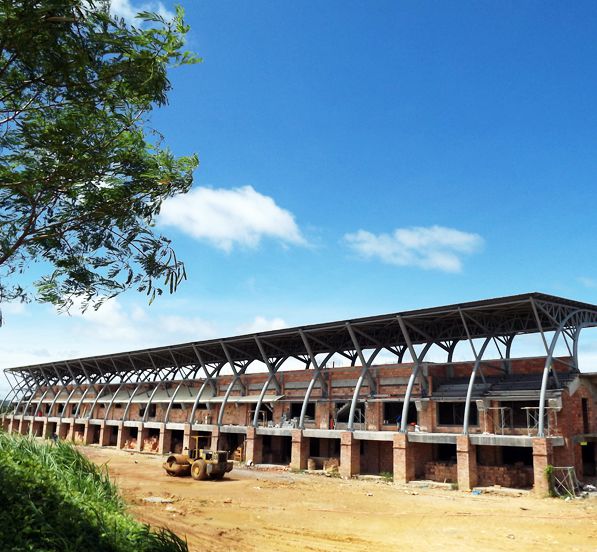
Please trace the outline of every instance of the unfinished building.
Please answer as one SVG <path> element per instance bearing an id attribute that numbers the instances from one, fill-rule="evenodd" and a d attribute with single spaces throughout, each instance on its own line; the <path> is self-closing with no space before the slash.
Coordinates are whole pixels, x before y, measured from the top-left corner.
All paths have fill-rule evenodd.
<path id="1" fill-rule="evenodd" d="M 182 451 L 196 435 L 202 447 L 227 449 L 246 462 L 280 464 L 300 469 L 336 462 L 342 475 L 391 474 L 399 483 L 419 479 L 458 483 L 460 489 L 496 484 L 547 492 L 546 466 L 573 466 L 579 478 L 595 476 L 597 453 L 597 373 L 581 373 L 578 366 L 578 345 L 581 329 L 597 326 L 597 306 L 538 293 L 508 297 L 136 351 L 6 369 L 12 388 L 6 400 L 11 406 L 1 419 L 5 430 L 42 437 L 56 436 L 82 443 L 159 453 Z M 517 339 L 534 336 L 546 353 L 530 358 L 513 356 Z"/>

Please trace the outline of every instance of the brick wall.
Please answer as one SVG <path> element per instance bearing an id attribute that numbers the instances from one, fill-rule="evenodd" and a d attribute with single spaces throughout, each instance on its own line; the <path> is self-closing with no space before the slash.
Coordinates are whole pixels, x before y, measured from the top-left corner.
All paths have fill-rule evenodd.
<path id="1" fill-rule="evenodd" d="M 457 463 L 433 461 L 429 461 L 425 463 L 425 479 L 430 481 L 454 483 L 457 482 Z"/>
<path id="2" fill-rule="evenodd" d="M 533 468 L 528 466 L 489 466 L 477 465 L 478 486 L 489 486 L 498 485 L 511 488 L 529 488 L 533 486 Z"/>

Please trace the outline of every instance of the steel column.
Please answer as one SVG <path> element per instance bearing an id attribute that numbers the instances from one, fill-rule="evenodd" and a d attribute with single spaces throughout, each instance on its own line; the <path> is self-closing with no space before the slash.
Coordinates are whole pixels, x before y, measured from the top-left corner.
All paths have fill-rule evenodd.
<path id="1" fill-rule="evenodd" d="M 370 393 L 375 393 L 375 383 L 369 371 L 370 366 L 377 355 L 381 350 L 380 348 L 375 349 L 367 362 L 365 359 L 353 329 L 350 323 L 346 323 L 346 327 L 350 335 L 352 341 L 362 365 L 362 369 L 356 384 L 351 404 L 347 429 L 349 431 L 353 431 L 354 421 L 354 417 L 356 409 L 356 405 L 358 400 L 360 391 L 365 377 L 368 376 L 369 382 Z"/>
<path id="2" fill-rule="evenodd" d="M 475 362 L 470 376 L 465 403 L 463 426 L 463 434 L 468 436 L 469 426 L 470 404 L 476 375 L 482 360 L 483 355 L 488 345 L 491 342 L 492 338 L 491 336 L 485 339 L 480 349 L 478 355 L 475 351 Z"/>

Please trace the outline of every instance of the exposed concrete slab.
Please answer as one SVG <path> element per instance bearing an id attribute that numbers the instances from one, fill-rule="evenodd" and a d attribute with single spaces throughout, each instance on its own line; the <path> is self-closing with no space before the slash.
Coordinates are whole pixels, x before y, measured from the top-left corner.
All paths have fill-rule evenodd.
<path id="1" fill-rule="evenodd" d="M 574 443 L 587 442 L 597 442 L 597 433 L 593 433 L 591 434 L 584 434 L 576 435 L 572 438 Z"/>
<path id="2" fill-rule="evenodd" d="M 471 434 L 469 436 L 470 440 L 473 445 L 494 446 L 530 447 L 532 447 L 532 438 L 525 436 L 489 435 L 479 435 Z"/>
<path id="3" fill-rule="evenodd" d="M 143 424 L 144 429 L 145 428 L 152 429 L 161 429 L 164 424 L 161 422 L 150 421 Z"/>
<path id="4" fill-rule="evenodd" d="M 490 435 L 470 434 L 469 436 L 470 440 L 473 445 L 498 446 L 529 447 L 533 447 L 533 437 L 529 436 L 511 435 Z M 561 437 L 549 437 L 552 446 L 564 446 L 564 439 Z"/>
<path id="5" fill-rule="evenodd" d="M 247 432 L 247 426 L 239 426 L 223 425 L 218 429 L 220 429 L 220 433 L 229 433 L 246 434 Z"/>
<path id="6" fill-rule="evenodd" d="M 184 430 L 186 424 L 182 423 L 168 423 L 166 424 L 165 425 L 165 429 L 170 430 Z"/>
<path id="7" fill-rule="evenodd" d="M 456 444 L 458 434 L 446 433 L 436 433 L 414 432 L 408 432 L 407 437 L 409 442 L 427 443 L 446 444 Z"/>
<path id="8" fill-rule="evenodd" d="M 320 438 L 326 438 L 341 439 L 341 434 L 345 431 L 336 430 L 332 430 L 326 429 L 328 430 L 314 429 L 303 429 L 303 436 L 307 437 Z"/>
<path id="9" fill-rule="evenodd" d="M 286 436 L 292 436 L 293 428 L 276 428 L 260 427 L 256 429 L 256 434 L 259 435 Z"/>
<path id="10" fill-rule="evenodd" d="M 211 424 L 192 424 L 191 429 L 194 431 L 202 431 L 209 432 L 211 433 L 216 427 L 217 429 L 217 425 Z"/>
<path id="11" fill-rule="evenodd" d="M 371 431 L 355 430 L 353 433 L 355 439 L 363 440 L 380 441 L 388 441 L 392 442 L 394 437 L 397 432 L 391 431 Z"/>

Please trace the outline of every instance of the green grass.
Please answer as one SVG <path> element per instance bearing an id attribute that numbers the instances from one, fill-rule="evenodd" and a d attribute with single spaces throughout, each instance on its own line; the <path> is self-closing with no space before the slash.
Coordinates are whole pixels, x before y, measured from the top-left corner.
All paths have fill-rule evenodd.
<path id="1" fill-rule="evenodd" d="M 186 543 L 170 531 L 163 529 L 155 531 L 136 521 L 126 513 L 126 506 L 115 485 L 110 481 L 106 469 L 95 465 L 68 443 L 48 444 L 0 432 L 0 550 L 15 552 L 82 552 L 189 552 Z"/>

